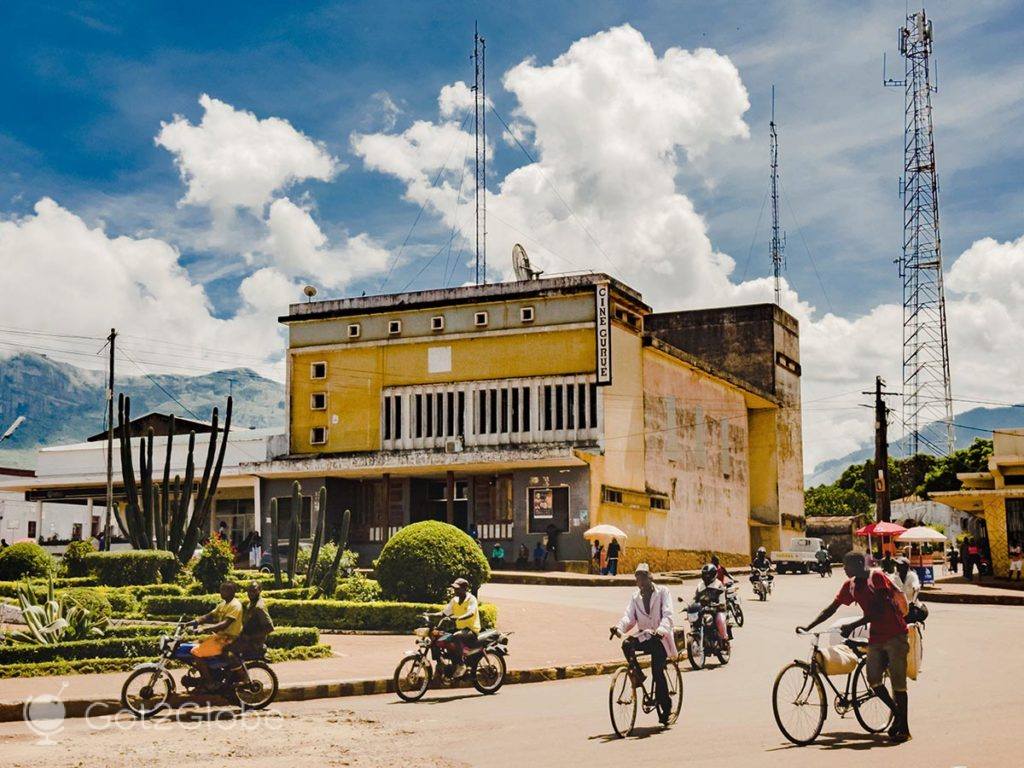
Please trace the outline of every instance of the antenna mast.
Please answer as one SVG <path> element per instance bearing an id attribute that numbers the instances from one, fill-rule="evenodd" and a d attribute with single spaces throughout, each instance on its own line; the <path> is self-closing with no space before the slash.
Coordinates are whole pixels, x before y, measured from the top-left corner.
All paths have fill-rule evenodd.
<path id="1" fill-rule="evenodd" d="M 474 87 L 475 171 L 476 240 L 475 244 L 476 266 L 476 281 L 478 285 L 487 283 L 486 226 L 486 109 L 485 39 L 481 37 L 475 23 L 474 28 L 474 51 L 473 55 L 475 76 Z"/>
<path id="2" fill-rule="evenodd" d="M 785 235 L 781 232 L 779 222 L 778 158 L 778 137 L 775 121 L 775 89 L 773 84 L 772 89 L 772 117 L 769 125 L 770 131 L 770 159 L 771 173 L 770 192 L 772 207 L 772 221 L 771 254 L 773 266 L 775 304 L 781 306 L 781 286 L 780 277 L 784 262 Z"/>
<path id="3" fill-rule="evenodd" d="M 883 79 L 883 85 L 905 88 L 904 176 L 901 185 L 904 214 L 903 256 L 896 260 L 903 286 L 903 406 L 905 427 L 909 432 L 911 454 L 917 454 L 923 446 L 941 455 L 951 453 L 955 446 L 952 412 L 950 373 L 938 205 L 938 181 L 935 158 L 931 95 L 938 90 L 931 82 L 932 25 L 923 9 L 907 16 L 905 25 L 899 31 L 899 50 L 905 61 L 905 76 L 903 80 Z"/>

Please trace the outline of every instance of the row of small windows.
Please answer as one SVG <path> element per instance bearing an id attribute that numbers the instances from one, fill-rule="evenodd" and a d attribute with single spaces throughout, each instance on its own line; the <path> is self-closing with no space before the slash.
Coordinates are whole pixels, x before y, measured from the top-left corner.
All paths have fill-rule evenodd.
<path id="1" fill-rule="evenodd" d="M 520 307 L 520 323 L 532 323 L 535 318 L 534 306 Z M 399 319 L 388 320 L 388 336 L 397 336 L 402 334 L 403 321 Z M 444 331 L 446 326 L 445 316 L 438 315 L 430 318 L 431 331 L 438 332 Z M 474 327 L 487 327 L 489 323 L 489 314 L 486 310 L 474 313 Z M 361 337 L 361 323 L 352 323 L 347 326 L 347 338 L 352 339 L 357 339 Z"/>
<path id="2" fill-rule="evenodd" d="M 545 385 L 538 389 L 539 421 L 534 425 L 533 390 L 527 386 L 506 386 L 481 389 L 472 392 L 475 427 L 473 433 L 479 435 L 529 432 L 533 428 L 549 431 L 596 428 L 598 419 L 596 384 L 582 382 Z M 408 403 L 410 438 L 453 437 L 466 435 L 466 391 L 436 392 L 384 395 L 383 440 L 403 439 L 403 403 Z"/>

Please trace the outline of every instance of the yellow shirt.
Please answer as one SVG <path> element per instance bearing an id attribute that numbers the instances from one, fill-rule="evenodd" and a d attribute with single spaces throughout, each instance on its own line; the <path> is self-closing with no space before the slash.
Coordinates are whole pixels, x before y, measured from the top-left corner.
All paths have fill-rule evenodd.
<path id="1" fill-rule="evenodd" d="M 461 604 L 454 596 L 442 612 L 446 615 L 454 617 L 457 630 L 469 629 L 478 634 L 481 630 L 481 623 L 477 599 L 469 593 Z"/>
<path id="2" fill-rule="evenodd" d="M 214 609 L 213 614 L 216 623 L 220 623 L 230 618 L 231 622 L 226 629 L 215 634 L 232 639 L 236 638 L 241 634 L 243 622 L 243 606 L 238 598 L 234 598 L 231 601 L 223 602 Z"/>

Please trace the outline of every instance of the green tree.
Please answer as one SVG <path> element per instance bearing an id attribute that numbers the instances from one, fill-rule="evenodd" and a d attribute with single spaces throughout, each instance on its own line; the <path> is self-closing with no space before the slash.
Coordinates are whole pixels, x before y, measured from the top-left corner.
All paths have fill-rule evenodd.
<path id="1" fill-rule="evenodd" d="M 848 488 L 842 488 L 835 485 L 821 485 L 806 490 L 804 496 L 805 514 L 809 516 L 851 516 L 863 514 L 870 514 L 873 500 L 860 491 Z"/>
<path id="2" fill-rule="evenodd" d="M 921 484 L 916 490 L 919 495 L 926 499 L 931 492 L 957 490 L 962 486 L 956 475 L 960 473 L 983 472 L 988 470 L 988 460 L 993 450 L 993 441 L 977 438 L 966 448 L 955 451 L 946 457 L 939 458 L 929 472 L 925 475 Z"/>

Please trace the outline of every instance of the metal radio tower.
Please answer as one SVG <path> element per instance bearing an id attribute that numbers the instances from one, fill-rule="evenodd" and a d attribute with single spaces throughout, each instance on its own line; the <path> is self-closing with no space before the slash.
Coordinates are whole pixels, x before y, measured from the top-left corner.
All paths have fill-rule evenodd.
<path id="1" fill-rule="evenodd" d="M 473 55 L 475 75 L 474 86 L 475 171 L 476 240 L 475 244 L 476 266 L 476 281 L 478 285 L 487 283 L 486 223 L 486 113 L 485 39 L 479 35 L 475 24 L 474 31 L 474 51 Z"/>
<path id="2" fill-rule="evenodd" d="M 779 219 L 778 157 L 778 137 L 775 121 L 775 89 L 772 85 L 772 117 L 770 123 L 770 159 L 771 171 L 770 192 L 772 207 L 771 257 L 773 265 L 775 304 L 781 306 L 781 286 L 780 277 L 784 262 L 785 234 L 780 230 Z"/>
<path id="3" fill-rule="evenodd" d="M 899 31 L 899 50 L 905 61 L 905 78 L 884 80 L 884 85 L 905 87 L 904 175 L 901 186 L 904 211 L 904 231 L 902 255 L 897 261 L 903 286 L 904 323 L 903 336 L 903 416 L 913 455 L 925 448 L 941 455 L 954 451 L 950 373 L 939 222 L 938 187 L 934 145 L 931 94 L 937 90 L 931 81 L 932 25 L 923 9 L 906 17 L 906 23 Z"/>

